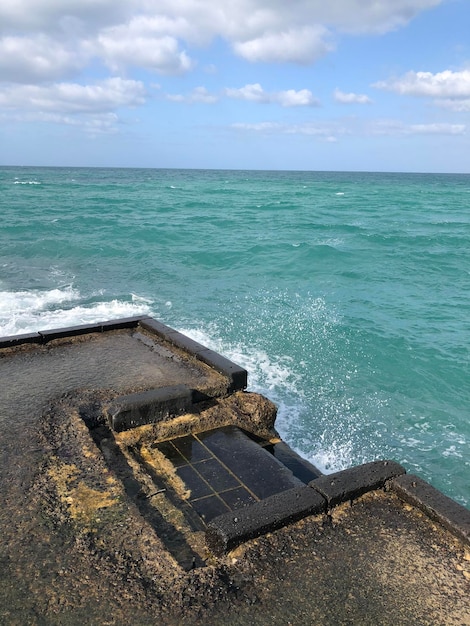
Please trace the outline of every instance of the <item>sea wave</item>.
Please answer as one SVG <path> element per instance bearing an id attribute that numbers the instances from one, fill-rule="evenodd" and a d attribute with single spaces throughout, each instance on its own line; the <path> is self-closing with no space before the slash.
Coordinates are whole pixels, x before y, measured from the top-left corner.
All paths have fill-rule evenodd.
<path id="1" fill-rule="evenodd" d="M 0 291 L 0 336 L 8 336 L 60 327 L 71 326 L 90 323 L 131 316 L 151 313 L 151 302 L 147 299 L 131 294 L 127 297 L 113 298 L 106 300 L 102 295 L 98 301 L 92 299 L 85 300 L 78 290 L 70 285 L 59 288 L 41 290 Z"/>

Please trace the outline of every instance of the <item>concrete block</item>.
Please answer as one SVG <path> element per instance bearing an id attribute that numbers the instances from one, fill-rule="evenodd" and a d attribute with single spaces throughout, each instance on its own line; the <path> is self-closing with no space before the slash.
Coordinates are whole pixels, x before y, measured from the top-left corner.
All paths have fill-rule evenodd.
<path id="1" fill-rule="evenodd" d="M 470 546 L 470 511 L 455 501 L 448 497 L 420 478 L 411 474 L 397 477 L 390 481 L 389 486 L 403 500 L 423 511 L 426 515 L 446 528 L 453 534 Z"/>
<path id="2" fill-rule="evenodd" d="M 184 414 L 190 411 L 193 405 L 192 391 L 184 385 L 174 385 L 123 396 L 114 400 L 107 409 L 108 418 L 113 429 L 117 432 L 148 424 L 156 423 L 172 417 Z"/>
<path id="3" fill-rule="evenodd" d="M 307 516 L 321 513 L 326 510 L 326 501 L 319 493 L 306 486 L 300 486 L 274 495 L 270 497 L 235 511 L 218 516 L 209 523 L 206 530 L 206 542 L 210 550 L 217 555 L 221 555 L 234 548 L 241 543 L 299 520 Z"/>
<path id="4" fill-rule="evenodd" d="M 169 335 L 176 332 L 174 329 L 153 318 L 149 317 L 143 319 L 139 322 L 139 326 L 144 329 L 149 331 L 164 339 L 168 339 Z"/>
<path id="5" fill-rule="evenodd" d="M 323 476 L 310 482 L 309 486 L 319 492 L 326 498 L 329 507 L 332 507 L 342 502 L 355 499 L 367 492 L 384 487 L 386 481 L 390 479 L 405 473 L 406 470 L 396 462 L 388 460 L 389 461 L 376 461 L 348 469 L 329 475 Z"/>
<path id="6" fill-rule="evenodd" d="M 132 317 L 124 318 L 89 324 L 79 325 L 69 327 L 39 331 L 43 343 L 59 338 L 70 337 L 91 333 L 99 333 L 107 331 L 129 328 L 134 328 L 138 326 L 140 322 L 148 318 L 148 316 L 136 316 Z"/>
<path id="7" fill-rule="evenodd" d="M 26 333 L 17 335 L 1 337 L 0 340 L 0 348 L 8 348 L 27 343 L 41 343 L 42 341 L 41 335 L 38 333 Z"/>
<path id="8" fill-rule="evenodd" d="M 57 329 L 41 330 L 39 332 L 43 343 L 56 339 L 76 336 L 91 333 L 102 333 L 102 324 L 100 323 L 91 324 L 79 325 Z"/>
<path id="9" fill-rule="evenodd" d="M 229 392 L 232 392 L 240 390 L 244 390 L 247 386 L 247 371 L 243 368 L 221 355 L 209 349 L 206 348 L 196 354 L 197 358 L 206 364 L 212 367 L 225 376 L 230 380 Z"/>

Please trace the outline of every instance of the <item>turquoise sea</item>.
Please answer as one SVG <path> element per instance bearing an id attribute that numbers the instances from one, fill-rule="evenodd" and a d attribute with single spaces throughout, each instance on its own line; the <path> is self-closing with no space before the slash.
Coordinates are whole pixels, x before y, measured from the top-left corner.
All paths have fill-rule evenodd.
<path id="1" fill-rule="evenodd" d="M 147 313 L 231 358 L 248 369 L 250 388 L 272 398 L 279 406 L 278 430 L 293 447 L 324 471 L 333 471 L 378 458 L 393 458 L 466 506 L 470 504 L 470 175 L 56 168 L 0 167 L 0 336 Z"/>

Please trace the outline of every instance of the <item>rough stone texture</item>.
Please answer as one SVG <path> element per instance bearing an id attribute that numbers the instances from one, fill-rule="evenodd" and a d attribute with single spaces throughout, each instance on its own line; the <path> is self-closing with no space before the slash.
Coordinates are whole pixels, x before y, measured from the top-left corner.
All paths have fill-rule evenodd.
<path id="1" fill-rule="evenodd" d="M 437 528 L 417 510 L 404 504 L 391 492 L 375 491 L 364 495 L 351 505 L 346 503 L 332 510 L 328 516 L 307 517 L 297 523 L 242 545 L 230 554 L 230 570 L 239 588 L 240 601 L 231 612 L 224 603 L 215 607 L 207 622 L 231 626 L 262 625 L 369 626 L 462 626 L 470 623 L 470 554 L 446 532 Z"/>
<path id="2" fill-rule="evenodd" d="M 397 493 L 399 497 L 422 510 L 432 519 L 437 521 L 470 546 L 470 511 L 460 505 L 437 490 L 428 483 L 414 475 L 403 475 L 390 481 L 389 485 L 391 489 Z"/>
<path id="3" fill-rule="evenodd" d="M 400 465 L 393 461 L 376 461 L 348 469 L 329 475 L 321 477 L 310 482 L 309 486 L 319 492 L 326 498 L 329 507 L 335 506 L 339 503 L 354 499 L 369 491 L 384 487 L 386 481 L 394 477 L 405 473 L 405 469 Z"/>
<path id="4" fill-rule="evenodd" d="M 200 432 L 226 425 L 235 425 L 266 440 L 272 439 L 277 436 L 274 426 L 276 414 L 276 406 L 266 398 L 258 394 L 243 392 L 237 392 L 229 396 L 203 402 L 193 405 L 193 412 L 182 415 L 169 420 L 147 425 L 116 433 L 116 437 L 120 440 L 126 441 L 126 445 L 132 446 L 136 442 L 149 443 L 174 438 L 193 432 Z"/>
<path id="5" fill-rule="evenodd" d="M 217 555 L 221 555 L 243 542 L 279 528 L 309 515 L 321 513 L 326 510 L 326 501 L 321 495 L 307 487 L 296 487 L 289 490 L 281 492 L 245 508 L 219 516 L 210 522 L 206 531 L 206 541 L 211 551 Z"/>
<path id="6" fill-rule="evenodd" d="M 193 395 L 191 390 L 184 385 L 173 385 L 119 397 L 113 401 L 107 410 L 108 418 L 113 429 L 117 432 L 165 420 L 190 412 L 193 405 Z"/>

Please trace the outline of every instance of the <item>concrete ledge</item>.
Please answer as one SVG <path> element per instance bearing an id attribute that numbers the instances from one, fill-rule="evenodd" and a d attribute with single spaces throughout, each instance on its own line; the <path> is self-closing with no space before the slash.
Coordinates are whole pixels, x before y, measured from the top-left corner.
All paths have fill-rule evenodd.
<path id="1" fill-rule="evenodd" d="M 100 323 L 89 324 L 66 327 L 58 329 L 50 329 L 39 332 L 43 343 L 56 339 L 81 335 L 91 333 L 98 333 L 102 332 Z"/>
<path id="2" fill-rule="evenodd" d="M 69 327 L 39 331 L 43 344 L 54 339 L 76 336 L 91 333 L 99 333 L 112 330 L 137 327 L 140 321 L 146 318 L 145 316 L 124 318 L 90 324 L 78 325 Z"/>
<path id="3" fill-rule="evenodd" d="M 192 391 L 184 385 L 174 385 L 123 396 L 113 401 L 107 409 L 108 418 L 112 428 L 117 432 L 130 429 L 135 427 L 158 422 L 174 416 L 181 415 L 190 411 L 193 405 Z"/>
<path id="4" fill-rule="evenodd" d="M 301 486 L 279 493 L 254 504 L 230 513 L 221 515 L 213 519 L 208 525 L 206 532 L 206 542 L 210 550 L 217 555 L 221 555 L 234 548 L 241 543 L 299 520 L 306 516 L 326 512 L 326 500 L 318 493 L 306 486 Z"/>
<path id="5" fill-rule="evenodd" d="M 243 368 L 221 355 L 209 349 L 206 348 L 196 354 L 197 358 L 206 364 L 212 367 L 225 376 L 230 380 L 229 392 L 247 389 L 247 371 Z"/>
<path id="6" fill-rule="evenodd" d="M 388 484 L 391 489 L 403 500 L 423 511 L 427 516 L 436 521 L 446 528 L 453 534 L 470 546 L 470 511 L 442 493 L 420 478 L 413 475 L 404 475 L 393 479 Z"/>
<path id="7" fill-rule="evenodd" d="M 154 333 L 179 348 L 194 356 L 199 360 L 210 366 L 229 379 L 230 383 L 229 390 L 231 392 L 247 388 L 247 371 L 243 368 L 221 355 L 177 331 L 151 318 L 145 318 L 139 324 L 139 326 L 149 331 Z"/>
<path id="8" fill-rule="evenodd" d="M 24 334 L 2 337 L 0 340 L 0 348 L 7 348 L 12 347 L 23 344 L 36 343 L 42 343 L 42 336 L 38 333 L 28 333 Z"/>
<path id="9" fill-rule="evenodd" d="M 400 465 L 393 461 L 375 461 L 332 474 L 323 476 L 310 482 L 308 486 L 317 491 L 325 497 L 330 508 L 342 502 L 355 499 L 367 492 L 384 487 L 387 480 L 405 474 L 406 470 Z"/>
<path id="10" fill-rule="evenodd" d="M 149 331 L 154 334 L 155 334 L 164 339 L 167 339 L 169 334 L 176 332 L 175 330 L 159 321 L 158 321 L 150 317 L 148 317 L 143 319 L 139 322 L 139 326 L 144 329 Z"/>

